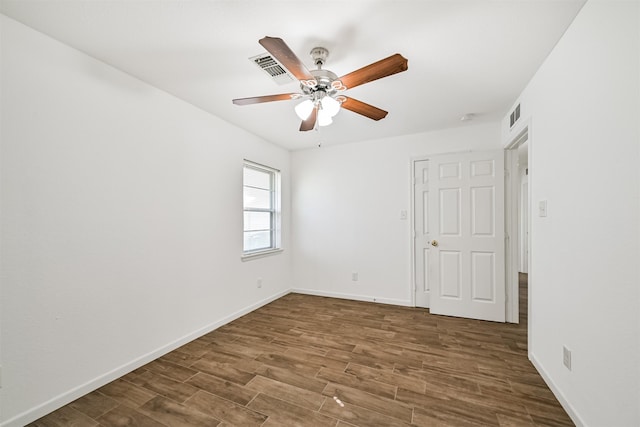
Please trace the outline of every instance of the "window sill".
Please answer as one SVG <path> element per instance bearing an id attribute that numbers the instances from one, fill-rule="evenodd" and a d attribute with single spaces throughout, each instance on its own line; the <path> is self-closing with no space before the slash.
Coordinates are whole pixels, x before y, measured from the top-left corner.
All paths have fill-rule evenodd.
<path id="1" fill-rule="evenodd" d="M 272 249 L 253 253 L 245 254 L 241 255 L 241 259 L 243 262 L 255 259 L 278 254 L 284 251 L 281 247 L 276 249 Z"/>

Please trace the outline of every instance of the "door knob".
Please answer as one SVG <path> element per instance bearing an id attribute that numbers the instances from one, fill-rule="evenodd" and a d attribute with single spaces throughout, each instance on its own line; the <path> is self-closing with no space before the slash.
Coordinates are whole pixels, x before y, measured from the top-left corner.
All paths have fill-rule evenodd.
<path id="1" fill-rule="evenodd" d="M 438 245 L 438 241 L 436 240 L 432 240 L 431 245 L 435 247 L 439 246 Z"/>

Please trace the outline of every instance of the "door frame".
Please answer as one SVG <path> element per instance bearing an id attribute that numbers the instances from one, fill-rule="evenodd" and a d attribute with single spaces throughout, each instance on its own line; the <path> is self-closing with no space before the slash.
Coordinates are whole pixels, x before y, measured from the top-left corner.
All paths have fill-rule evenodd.
<path id="1" fill-rule="evenodd" d="M 531 118 L 522 127 L 521 131 L 504 146 L 505 158 L 505 216 L 506 246 L 505 254 L 506 284 L 506 321 L 512 323 L 519 323 L 519 286 L 520 234 L 519 226 L 521 217 L 520 190 L 520 175 L 518 167 L 518 149 L 523 143 L 528 142 L 527 152 L 528 152 L 529 185 L 531 185 L 531 174 L 533 162 L 532 155 L 532 141 Z M 531 190 L 529 187 L 528 196 L 528 214 L 529 220 L 527 225 L 529 237 L 527 243 L 527 259 L 529 284 L 531 282 Z M 528 285 L 528 315 L 530 321 L 531 311 L 531 287 Z M 529 337 L 532 329 L 528 327 Z"/>
<path id="2" fill-rule="evenodd" d="M 503 147 L 505 155 L 505 230 L 507 238 L 505 249 L 505 270 L 506 277 L 505 296 L 506 300 L 505 309 L 506 321 L 510 323 L 519 323 L 519 280 L 518 276 L 519 264 L 519 232 L 518 228 L 520 207 L 518 194 L 520 189 L 519 176 L 517 168 L 517 148 L 526 141 L 528 141 L 528 152 L 529 186 L 531 186 L 533 166 L 532 143 L 532 129 L 531 118 L 524 123 L 521 131 Z M 411 305 L 415 307 L 416 298 L 415 293 L 417 288 L 415 270 L 415 229 L 414 200 L 415 196 L 414 175 L 414 164 L 418 161 L 429 160 L 432 155 L 410 156 L 409 167 L 410 203 L 409 217 L 410 221 L 410 255 L 411 281 L 410 285 Z M 531 193 L 531 188 L 529 188 L 528 197 L 529 201 L 528 242 L 528 272 L 529 284 L 532 280 L 531 233 L 532 214 Z M 531 286 L 528 286 L 528 336 L 529 343 L 532 331 L 530 319 L 532 309 Z M 448 154 L 468 152 L 473 150 L 462 150 L 458 152 L 438 153 L 436 154 Z"/>
<path id="3" fill-rule="evenodd" d="M 521 168 L 520 183 L 520 229 L 519 233 L 520 239 L 520 270 L 524 273 L 528 273 L 528 231 L 529 217 L 528 196 L 529 192 L 528 185 L 528 172 L 526 169 L 523 174 Z"/>

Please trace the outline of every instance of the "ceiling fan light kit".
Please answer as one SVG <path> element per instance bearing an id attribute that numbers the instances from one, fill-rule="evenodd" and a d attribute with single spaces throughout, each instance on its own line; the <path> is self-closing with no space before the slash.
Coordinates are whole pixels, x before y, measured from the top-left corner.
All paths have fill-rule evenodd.
<path id="1" fill-rule="evenodd" d="M 337 100 L 330 96 L 326 96 L 321 100 L 322 110 L 332 117 L 333 117 L 340 111 L 341 103 Z"/>
<path id="2" fill-rule="evenodd" d="M 304 121 L 308 119 L 314 109 L 317 109 L 318 118 L 317 116 L 318 126 L 325 126 L 329 125 L 333 122 L 332 118 L 340 112 L 341 103 L 330 95 L 321 91 L 317 91 L 312 95 L 312 99 L 306 99 L 295 107 L 295 111 L 299 118 Z"/>
<path id="3" fill-rule="evenodd" d="M 314 102 L 309 99 L 307 99 L 302 102 L 296 106 L 294 110 L 298 116 L 301 120 L 305 120 L 309 117 L 311 113 L 314 108 Z"/>
<path id="4" fill-rule="evenodd" d="M 271 37 L 265 37 L 258 41 L 268 52 L 300 82 L 300 89 L 303 93 L 293 93 L 233 99 L 233 103 L 237 105 L 247 105 L 266 102 L 307 98 L 294 108 L 295 112 L 302 121 L 299 131 L 308 131 L 320 126 L 329 126 L 342 107 L 346 109 L 374 120 L 379 120 L 387 116 L 387 112 L 358 100 L 342 95 L 345 90 L 385 77 L 408 70 L 408 60 L 399 54 L 393 55 L 352 72 L 339 78 L 335 73 L 322 68 L 329 54 L 328 49 L 321 47 L 316 47 L 311 50 L 310 54 L 317 69 L 309 71 L 282 39 Z"/>

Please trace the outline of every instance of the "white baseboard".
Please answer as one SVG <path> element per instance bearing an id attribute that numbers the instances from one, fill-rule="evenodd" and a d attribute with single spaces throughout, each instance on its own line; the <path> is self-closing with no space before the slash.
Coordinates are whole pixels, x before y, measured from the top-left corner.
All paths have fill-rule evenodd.
<path id="1" fill-rule="evenodd" d="M 202 336 L 277 299 L 290 293 L 288 289 L 251 305 L 195 331 L 112 370 L 47 401 L 12 418 L 1 423 L 0 427 L 22 427 L 91 392 L 128 373 L 170 352 L 189 342 Z"/>
<path id="2" fill-rule="evenodd" d="M 585 427 L 586 424 L 568 401 L 563 394 L 552 380 L 546 371 L 542 367 L 535 357 L 535 355 L 530 351 L 528 355 L 529 359 L 543 379 L 560 403 L 577 427 Z"/>
<path id="3" fill-rule="evenodd" d="M 335 292 L 329 292 L 306 289 L 293 288 L 290 292 L 295 293 L 318 296 L 352 300 L 361 301 L 373 302 L 394 305 L 410 307 L 415 306 L 408 300 L 404 300 L 381 298 L 370 296 L 337 293 Z"/>

